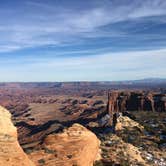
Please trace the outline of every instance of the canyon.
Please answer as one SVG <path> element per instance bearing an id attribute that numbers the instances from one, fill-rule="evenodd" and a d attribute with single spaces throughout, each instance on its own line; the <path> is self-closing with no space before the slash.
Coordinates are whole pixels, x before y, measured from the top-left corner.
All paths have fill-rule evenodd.
<path id="1" fill-rule="evenodd" d="M 17 134 L 16 127 L 15 128 L 11 121 L 11 116 L 9 112 L 4 108 L 0 106 L 0 124 L 1 128 L 0 135 L 0 165 L 5 166 L 5 165 L 12 166 L 35 166 L 43 164 L 49 166 L 58 165 L 62 165 L 67 166 L 69 165 L 92 166 L 95 160 L 100 159 L 100 155 L 99 150 L 100 142 L 94 134 L 82 126 L 78 124 L 73 124 L 71 127 L 60 134 L 52 134 L 47 136 L 44 141 L 40 148 L 41 149 L 30 154 L 29 155 L 25 154 L 18 142 L 17 138 Z M 44 159 L 43 157 L 44 154 Z"/>
<path id="2" fill-rule="evenodd" d="M 10 112 L 12 122 L 16 127 L 18 133 L 13 144 L 20 148 L 22 155 L 27 159 L 27 163 L 30 162 L 36 165 L 62 165 L 79 165 L 84 166 L 99 165 L 112 165 L 116 164 L 123 165 L 127 164 L 131 165 L 138 164 L 146 165 L 150 164 L 156 166 L 162 166 L 166 158 L 165 154 L 166 116 L 166 92 L 163 84 L 161 88 L 154 86 L 146 87 L 146 84 L 134 86 L 129 84 L 112 86 L 114 84 L 102 83 L 85 83 L 9 83 L 1 84 L 0 89 L 0 104 Z M 147 159 L 147 155 L 153 156 L 151 161 Z M 140 161 L 130 159 L 135 157 Z M 132 149 L 128 151 L 125 149 Z"/>

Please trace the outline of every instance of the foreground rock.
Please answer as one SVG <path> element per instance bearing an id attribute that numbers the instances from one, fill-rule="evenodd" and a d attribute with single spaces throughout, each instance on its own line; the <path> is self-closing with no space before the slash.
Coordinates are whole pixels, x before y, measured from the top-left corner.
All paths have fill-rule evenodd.
<path id="1" fill-rule="evenodd" d="M 136 128 L 140 130 L 141 131 L 145 130 L 144 129 L 144 127 L 140 125 L 140 124 L 126 116 L 119 116 L 117 119 L 117 124 L 116 122 L 115 130 L 118 131 L 126 129 L 130 130 L 131 129 Z"/>
<path id="2" fill-rule="evenodd" d="M 148 165 L 142 156 L 142 152 L 139 148 L 135 146 L 131 143 L 130 138 L 134 138 L 132 136 L 133 131 L 135 135 L 136 131 L 138 131 L 138 133 L 142 133 L 144 129 L 145 128 L 138 123 L 126 116 L 120 116 L 117 118 L 117 122 L 115 126 L 115 134 L 110 133 L 102 136 L 101 140 L 102 140 L 101 146 L 102 152 L 102 159 L 99 164 L 98 162 L 97 164 L 112 165 L 129 165 L 134 166 L 139 165 L 144 166 Z"/>
<path id="3" fill-rule="evenodd" d="M 55 166 L 71 166 L 75 165 L 84 166 L 92 166 L 95 160 L 96 160 L 100 157 L 99 152 L 100 141 L 99 141 L 95 135 L 84 127 L 78 124 L 74 124 L 74 125 L 63 132 L 64 133 L 58 134 L 54 134 L 50 135 L 45 139 L 43 144 L 41 150 L 36 151 L 29 154 L 30 158 L 36 163 L 36 165 Z"/>
<path id="4" fill-rule="evenodd" d="M 126 165 L 137 166 L 135 165 L 147 166 L 147 165 L 144 159 L 142 158 L 141 153 L 138 148 L 129 143 L 124 142 L 121 138 L 116 135 L 113 134 L 111 135 L 105 139 L 106 140 L 102 142 L 102 147 L 101 145 L 102 151 L 103 163 L 105 163 L 108 165 Z"/>
<path id="5" fill-rule="evenodd" d="M 11 116 L 10 114 L 7 110 L 0 106 L 0 165 L 3 166 L 34 166 L 34 165 L 29 159 L 24 152 L 20 146 L 17 140 L 17 131 L 11 121 Z"/>
<path id="6" fill-rule="evenodd" d="M 138 163 L 143 165 L 162 166 L 166 166 L 166 162 L 165 160 L 166 155 L 165 151 L 160 149 L 160 142 L 161 142 L 158 137 L 150 135 L 147 135 L 147 133 L 146 128 L 145 128 L 137 122 L 125 116 L 120 116 L 119 118 L 118 116 L 116 127 L 115 125 L 116 136 L 112 136 L 111 140 L 112 144 L 112 147 L 116 147 L 115 140 L 117 140 L 118 144 L 121 144 L 117 146 L 116 152 L 118 152 L 114 154 L 118 154 L 121 153 L 117 151 L 124 149 L 122 154 L 124 155 L 123 159 L 126 159 L 127 163 L 137 165 Z M 125 153 L 128 157 L 130 158 L 126 158 Z M 136 162 L 133 161 L 135 160 Z"/>

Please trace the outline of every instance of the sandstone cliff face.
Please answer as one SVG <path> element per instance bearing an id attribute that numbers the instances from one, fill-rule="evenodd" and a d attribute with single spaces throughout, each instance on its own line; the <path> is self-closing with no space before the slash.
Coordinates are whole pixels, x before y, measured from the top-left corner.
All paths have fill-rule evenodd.
<path id="1" fill-rule="evenodd" d="M 34 152 L 31 153 L 30 156 L 35 163 L 37 165 L 41 165 L 42 163 L 46 166 L 72 166 L 76 165 L 81 166 L 92 166 L 93 164 L 96 159 L 100 158 L 99 151 L 100 142 L 95 135 L 84 127 L 78 124 L 74 124 L 74 125 L 63 132 L 64 133 L 58 134 L 53 134 L 46 137 L 42 146 L 41 150 Z"/>
<path id="2" fill-rule="evenodd" d="M 139 110 L 146 111 L 157 111 L 159 112 L 166 111 L 165 102 L 166 104 L 166 96 L 165 94 L 157 93 L 153 93 L 140 91 L 136 92 L 125 91 L 123 92 L 115 92 L 109 93 L 108 98 L 108 107 L 110 112 L 112 112 L 114 109 L 114 112 L 123 111 L 127 111 L 125 110 L 132 111 L 141 111 Z"/>
<path id="3" fill-rule="evenodd" d="M 110 119 L 110 124 L 113 124 L 113 115 L 118 112 L 135 111 L 148 111 L 165 112 L 166 110 L 166 94 L 156 93 L 140 91 L 136 92 L 130 91 L 121 91 L 123 92 L 117 91 L 115 91 L 108 94 L 108 99 L 107 110 L 111 118 Z"/>
<path id="4" fill-rule="evenodd" d="M 24 152 L 20 146 L 17 140 L 17 131 L 11 121 L 11 116 L 10 114 L 7 110 L 0 106 L 0 165 L 3 166 L 34 166 L 34 165 L 29 159 Z"/>

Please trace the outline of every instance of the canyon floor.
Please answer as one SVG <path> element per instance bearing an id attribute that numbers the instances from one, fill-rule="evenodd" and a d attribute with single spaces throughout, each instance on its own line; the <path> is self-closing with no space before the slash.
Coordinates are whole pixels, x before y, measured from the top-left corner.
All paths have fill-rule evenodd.
<path id="1" fill-rule="evenodd" d="M 61 84 L 55 83 L 32 83 L 26 84 L 22 83 L 8 83 L 0 86 L 0 104 L 10 112 L 12 122 L 17 128 L 17 133 L 14 137 L 15 141 L 11 146 L 16 146 L 21 154 L 26 160 L 34 165 L 40 166 L 44 165 L 49 166 L 57 165 L 72 166 L 108 166 L 114 165 L 127 166 L 147 165 L 152 166 L 166 166 L 166 158 L 166 91 L 157 87 L 150 87 L 150 89 L 145 86 L 133 88 L 127 87 L 118 87 L 118 90 L 107 85 L 84 83 L 65 83 Z M 113 113 L 119 113 L 114 125 L 110 120 Z M 16 162 L 14 166 L 22 166 L 21 162 Z M 108 99 L 108 91 L 112 96 Z M 7 146 L 1 138 L 4 147 Z M 1 161 L 3 166 L 4 159 L 0 159 Z M 14 160 L 19 158 L 17 155 Z M 16 141 L 18 137 L 18 143 Z"/>

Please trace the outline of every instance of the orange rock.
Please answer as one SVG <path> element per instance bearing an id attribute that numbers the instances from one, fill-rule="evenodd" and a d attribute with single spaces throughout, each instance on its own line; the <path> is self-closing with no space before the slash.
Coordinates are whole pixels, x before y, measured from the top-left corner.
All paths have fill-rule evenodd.
<path id="1" fill-rule="evenodd" d="M 0 106 L 0 166 L 34 166 L 34 164 L 30 161 L 28 157 L 24 152 L 20 146 L 17 140 L 17 133 L 16 126 L 15 128 L 11 121 L 11 115 L 7 110 Z"/>
<path id="2" fill-rule="evenodd" d="M 31 153 L 30 156 L 32 159 L 36 164 L 36 165 L 40 165 L 40 162 L 44 162 L 44 166 L 71 166 L 75 165 L 82 166 L 92 166 L 95 160 L 99 159 L 100 155 L 99 150 L 100 142 L 95 135 L 84 127 L 78 124 L 74 124 L 74 125 L 63 132 L 64 133 L 58 134 L 52 134 L 48 136 L 47 137 L 44 141 L 42 150 Z"/>

